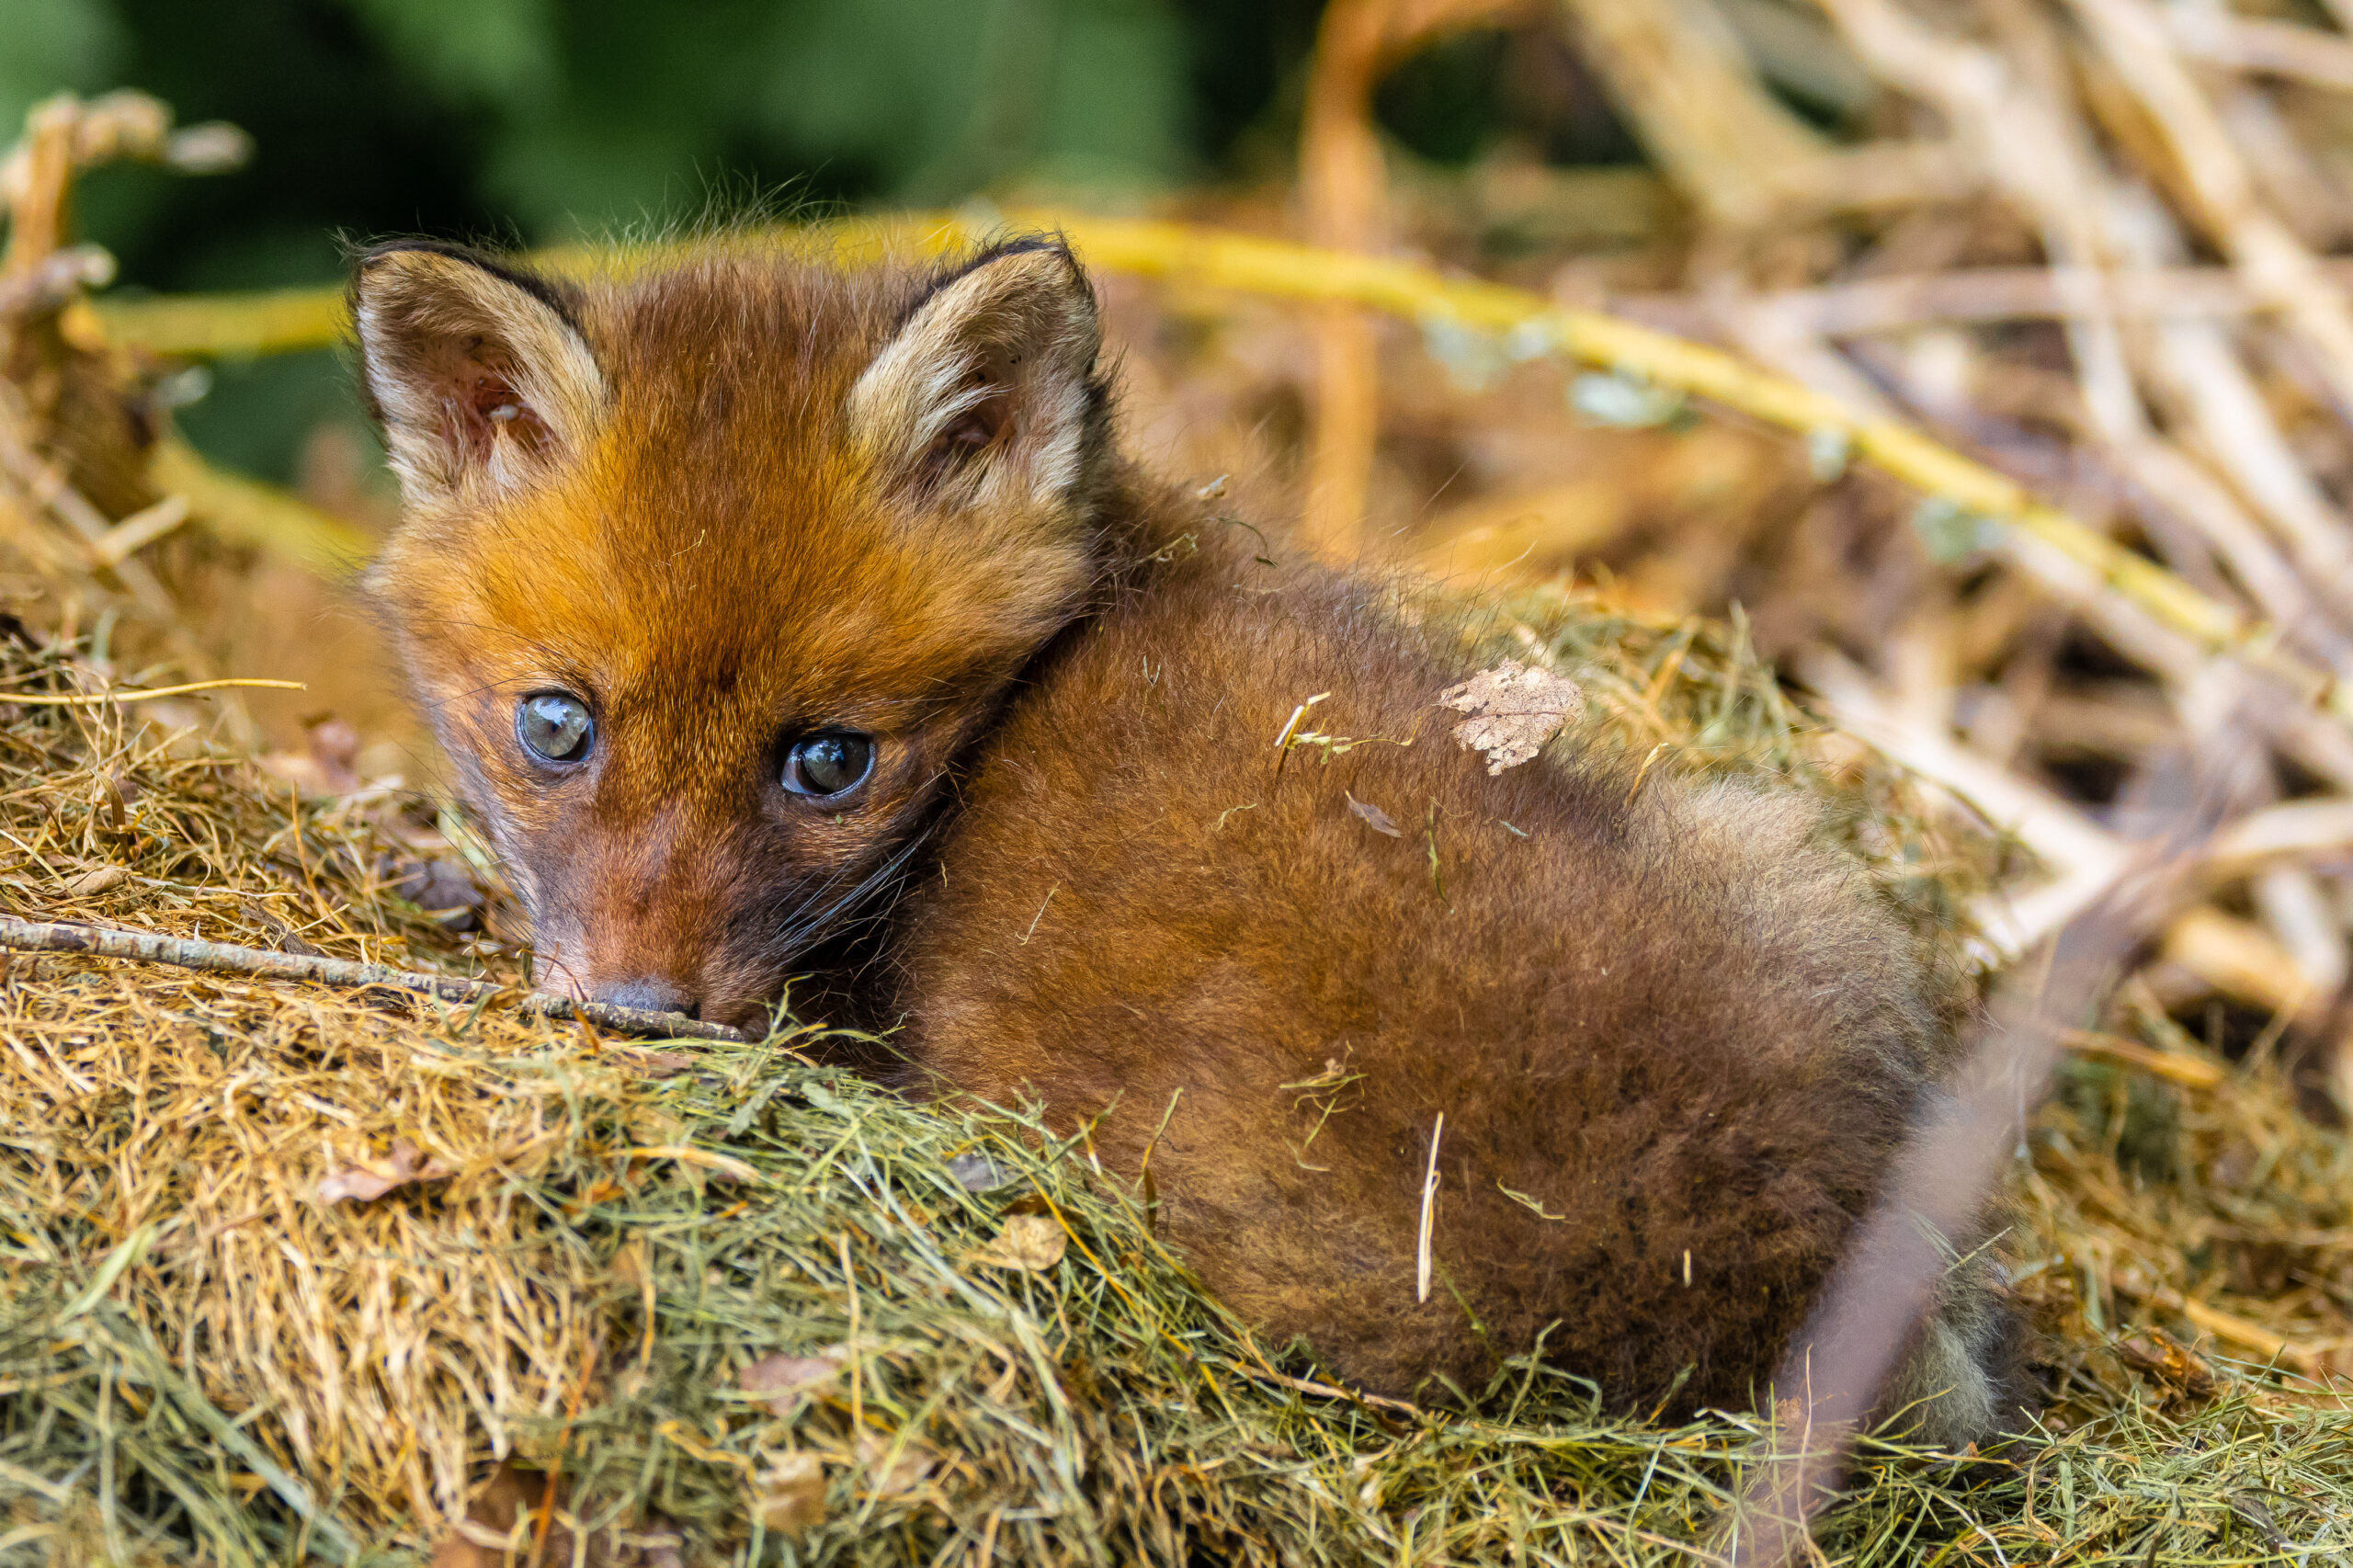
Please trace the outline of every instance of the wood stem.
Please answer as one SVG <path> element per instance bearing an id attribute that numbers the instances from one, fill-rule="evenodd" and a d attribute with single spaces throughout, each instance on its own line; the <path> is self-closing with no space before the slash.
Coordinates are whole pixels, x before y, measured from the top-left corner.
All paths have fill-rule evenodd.
<path id="1" fill-rule="evenodd" d="M 640 1037 L 693 1039 L 745 1042 L 750 1038 L 741 1030 L 677 1015 L 583 1000 L 544 991 L 521 991 L 487 981 L 395 969 L 389 966 L 282 952 L 155 934 L 61 923 L 42 923 L 0 915 L 0 949 L 111 958 L 271 980 L 309 982 L 346 987 L 389 987 L 426 994 L 449 1002 L 508 1001 L 524 1011 L 559 1019 L 579 1019 L 613 1031 Z"/>
<path id="2" fill-rule="evenodd" d="M 1853 407 L 1715 349 L 1597 312 L 1563 307 L 1523 290 L 1443 274 L 1410 261 L 1332 251 L 1197 226 L 1027 209 L 1001 215 L 1006 223 L 1063 233 L 1091 264 L 1113 271 L 1302 302 L 1357 304 L 1418 323 L 1438 319 L 1492 335 L 1517 354 L 1555 355 L 1707 401 L 1851 452 L 1853 457 L 1927 495 L 2007 526 L 2001 546 L 2025 571 L 2067 596 L 2079 589 L 2115 596 L 2208 653 L 2227 653 L 2285 682 L 2305 704 L 2326 705 L 2339 722 L 2353 718 L 2353 689 L 2279 648 L 2276 631 L 2034 495 L 2016 481 L 1934 440 L 1913 426 Z M 233 345 L 280 351 L 331 341 L 340 312 L 339 296 L 322 290 L 301 333 L 285 331 L 286 296 L 172 300 L 170 314 L 146 314 L 146 304 L 108 306 L 103 314 L 114 337 L 157 352 L 221 353 Z M 976 233 L 955 218 L 916 215 L 847 222 L 820 228 L 827 255 L 847 265 L 912 252 L 946 252 L 972 243 Z M 589 265 L 586 253 L 551 253 L 540 259 L 557 271 Z M 662 252 L 653 249 L 621 257 L 620 268 L 658 263 Z"/>

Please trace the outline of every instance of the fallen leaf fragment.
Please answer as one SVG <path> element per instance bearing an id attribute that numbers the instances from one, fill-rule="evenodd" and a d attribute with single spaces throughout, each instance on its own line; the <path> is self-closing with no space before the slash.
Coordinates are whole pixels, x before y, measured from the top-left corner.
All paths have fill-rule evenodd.
<path id="1" fill-rule="evenodd" d="M 347 1200 L 368 1201 L 412 1183 L 440 1179 L 454 1174 L 453 1169 L 438 1162 L 422 1160 L 418 1149 L 405 1138 L 394 1141 L 389 1154 L 383 1158 L 361 1157 L 338 1167 L 321 1182 L 316 1193 L 322 1203 L 332 1204 Z"/>
<path id="2" fill-rule="evenodd" d="M 101 776 L 100 781 L 104 790 L 102 808 L 107 818 L 108 832 L 129 837 L 128 801 L 119 778 L 110 773 Z"/>
<path id="3" fill-rule="evenodd" d="M 897 1441 L 893 1454 L 894 1439 L 874 1433 L 861 1433 L 857 1445 L 858 1462 L 865 1469 L 869 1493 L 884 1501 L 902 1498 L 918 1489 L 936 1467 L 938 1459 L 927 1447 L 911 1437 Z"/>
<path id="4" fill-rule="evenodd" d="M 476 1494 L 464 1517 L 455 1522 L 436 1549 L 428 1568 L 512 1568 L 531 1559 L 537 1513 L 545 1501 L 548 1476 L 507 1463 Z M 683 1568 L 682 1538 L 671 1522 L 658 1515 L 649 1517 L 641 1528 L 608 1527 L 581 1539 L 575 1536 L 565 1498 L 560 1495 L 540 1559 L 549 1564 L 579 1564 L 583 1568 Z"/>
<path id="5" fill-rule="evenodd" d="M 654 1050 L 622 1044 L 608 1046 L 608 1052 L 618 1061 L 641 1075 L 651 1078 L 667 1078 L 687 1071 L 696 1065 L 698 1059 L 689 1053 Z"/>
<path id="6" fill-rule="evenodd" d="M 1582 714 L 1586 699 L 1576 683 L 1552 672 L 1506 660 L 1440 693 L 1438 703 L 1470 715 L 1452 730 L 1460 746 L 1486 754 L 1490 776 L 1529 760 L 1561 727 Z"/>
<path id="7" fill-rule="evenodd" d="M 1358 800 L 1347 793 L 1347 798 L 1349 810 L 1375 831 L 1392 837 L 1402 836 L 1402 831 L 1392 817 L 1378 806 Z"/>
<path id="8" fill-rule="evenodd" d="M 472 930 L 478 925 L 480 913 L 488 904 L 488 895 L 470 867 L 462 858 L 445 857 L 392 867 L 392 892 L 450 929 Z"/>
<path id="9" fill-rule="evenodd" d="M 105 865 L 89 869 L 70 880 L 64 886 L 63 892 L 68 898 L 86 898 L 108 892 L 129 881 L 129 873 L 119 865 Z"/>
<path id="10" fill-rule="evenodd" d="M 1068 1237 L 1056 1221 L 1046 1215 L 1017 1214 L 1008 1217 L 999 1233 L 973 1254 L 971 1261 L 982 1267 L 1004 1267 L 1040 1273 L 1054 1267 L 1064 1256 Z"/>
<path id="11" fill-rule="evenodd" d="M 800 1399 L 837 1379 L 850 1357 L 848 1346 L 835 1346 L 809 1358 L 773 1354 L 751 1363 L 738 1376 L 738 1387 L 745 1393 L 768 1400 L 770 1411 L 780 1416 L 790 1415 Z"/>
<path id="12" fill-rule="evenodd" d="M 2217 1380 L 2209 1361 L 2161 1327 L 2151 1326 L 2115 1343 L 2116 1354 L 2131 1368 L 2164 1386 L 2171 1395 L 2200 1404 L 2211 1398 L 2216 1392 Z"/>
<path id="13" fill-rule="evenodd" d="M 968 1191 L 978 1193 L 995 1190 L 1013 1184 L 1017 1177 L 983 1153 L 974 1151 L 956 1155 L 945 1163 L 949 1174 Z"/>
<path id="14" fill-rule="evenodd" d="M 824 1474 L 819 1455 L 803 1451 L 771 1455 L 765 1467 L 752 1478 L 754 1513 L 765 1529 L 797 1541 L 812 1528 L 824 1522 L 827 1514 Z"/>

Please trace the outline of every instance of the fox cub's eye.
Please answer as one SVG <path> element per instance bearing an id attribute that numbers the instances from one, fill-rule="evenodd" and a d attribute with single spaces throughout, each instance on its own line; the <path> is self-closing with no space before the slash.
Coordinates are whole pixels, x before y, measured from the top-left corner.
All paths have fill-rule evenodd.
<path id="1" fill-rule="evenodd" d="M 549 690 L 526 696 L 517 707 L 516 723 L 518 739 L 530 756 L 543 762 L 562 764 L 581 762 L 588 756 L 594 742 L 594 722 L 585 704 L 573 694 Z"/>
<path id="2" fill-rule="evenodd" d="M 870 736 L 847 732 L 826 732 L 795 742 L 788 753 L 782 778 L 786 789 L 795 793 L 816 798 L 837 796 L 857 788 L 872 771 L 875 746 Z"/>

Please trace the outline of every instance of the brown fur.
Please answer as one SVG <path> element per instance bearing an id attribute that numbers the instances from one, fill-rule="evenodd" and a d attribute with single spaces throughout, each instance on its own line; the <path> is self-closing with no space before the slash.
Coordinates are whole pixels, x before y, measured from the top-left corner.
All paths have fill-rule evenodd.
<path id="1" fill-rule="evenodd" d="M 1464 674 L 1421 642 L 1367 585 L 1305 564 L 1264 565 L 1257 542 L 1115 457 L 1086 286 L 1059 248 L 1029 244 L 934 276 L 726 254 L 573 297 L 438 254 L 393 249 L 364 260 L 356 285 L 371 391 L 411 468 L 411 519 L 375 575 L 440 732 L 532 909 L 545 973 L 592 994 L 755 1019 L 823 942 L 840 999 L 899 1032 L 908 1088 L 1043 1102 L 1061 1126 L 1099 1115 L 1097 1151 L 1131 1176 L 1150 1158 L 1165 1233 L 1243 1315 L 1376 1389 L 1411 1392 L 1435 1375 L 1469 1387 L 1536 1341 L 1619 1406 L 1745 1403 L 1759 1391 L 1923 1104 L 1946 1044 L 1918 953 L 1797 802 L 1740 784 L 1693 788 L 1545 760 L 1495 776 L 1451 743 L 1437 694 Z M 1958 1441 L 1985 1434 L 2007 1401 L 2006 1324 L 1974 1276 L 1956 1276 L 1896 1394 L 1927 1397 L 1930 1432 Z M 875 777 L 835 806 L 790 796 L 775 780 L 790 738 L 829 725 L 877 736 Z M 556 774 L 522 757 L 511 724 L 517 698 L 549 686 L 583 694 L 600 726 L 591 760 Z M 1337 754 L 1273 745 L 1296 704 L 1326 690 L 1314 725 L 1369 743 Z M 1431 1298 L 1415 1298 L 1424 1173 L 1440 1112 Z M 1351 804 L 1382 810 L 1404 831 L 1381 834 Z"/>

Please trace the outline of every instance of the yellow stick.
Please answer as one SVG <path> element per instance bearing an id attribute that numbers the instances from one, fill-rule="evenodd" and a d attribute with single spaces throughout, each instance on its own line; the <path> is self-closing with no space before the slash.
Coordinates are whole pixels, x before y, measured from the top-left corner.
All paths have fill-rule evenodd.
<path id="1" fill-rule="evenodd" d="M 217 535 L 234 543 L 255 546 L 331 581 L 347 579 L 372 551 L 375 542 L 365 530 L 322 512 L 279 488 L 213 467 L 180 437 L 172 436 L 155 444 L 147 474 L 157 491 L 185 496 Z"/>
<path id="2" fill-rule="evenodd" d="M 318 348 L 340 341 L 349 320 L 342 291 L 335 289 L 290 289 L 232 295 L 186 295 L 90 302 L 108 335 L 122 342 L 153 347 L 156 352 L 197 358 L 244 358 Z"/>
<path id="3" fill-rule="evenodd" d="M 1516 351 L 1558 355 L 1733 408 L 1794 432 L 1841 442 L 1854 456 L 1928 495 L 2013 528 L 2060 552 L 2170 629 L 2211 652 L 2231 652 L 2283 676 L 2314 699 L 2336 695 L 2335 679 L 2279 653 L 2273 630 L 2030 494 L 2016 482 L 1897 421 L 1875 418 L 1723 352 L 1597 312 L 1563 308 L 1524 290 L 1444 275 L 1413 262 L 1330 251 L 1194 225 L 1018 210 L 994 224 L 928 214 L 839 222 L 779 239 L 812 243 L 847 260 L 890 253 L 946 251 L 1002 228 L 1060 230 L 1090 265 L 1114 271 L 1302 301 L 1349 301 L 1421 323 L 1438 321 L 1505 337 Z M 115 340 L 165 355 L 257 354 L 323 346 L 341 336 L 345 320 L 340 291 L 322 290 L 99 302 L 97 314 Z M 660 250 L 597 258 L 603 269 L 627 271 L 658 258 Z M 576 269 L 588 258 L 578 251 L 545 256 L 550 267 Z"/>
<path id="4" fill-rule="evenodd" d="M 206 680 L 158 688 L 107 692 L 66 697 L 0 691 L 0 704 L 68 708 L 124 704 L 226 687 L 256 687 L 297 690 L 308 689 L 303 683 L 280 679 L 235 677 Z"/>

